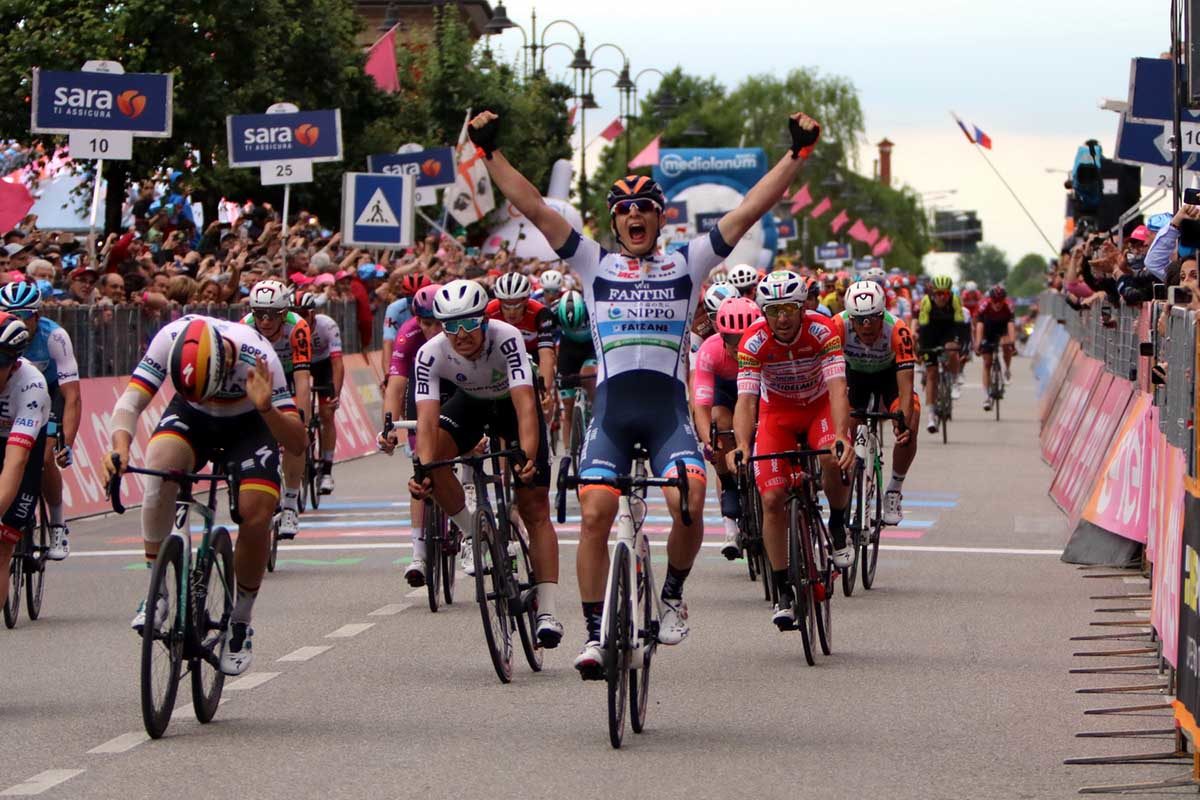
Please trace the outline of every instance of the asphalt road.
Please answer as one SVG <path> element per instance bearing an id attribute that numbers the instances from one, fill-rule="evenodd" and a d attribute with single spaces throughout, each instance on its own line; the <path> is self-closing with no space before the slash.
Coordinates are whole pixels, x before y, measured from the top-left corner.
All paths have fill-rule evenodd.
<path id="1" fill-rule="evenodd" d="M 520 659 L 512 685 L 500 686 L 489 663 L 477 610 L 460 578 L 458 603 L 433 615 L 400 577 L 408 556 L 406 462 L 377 456 L 338 467 L 338 492 L 318 514 L 306 515 L 301 539 L 281 549 L 279 571 L 268 578 L 255 611 L 256 660 L 250 673 L 229 683 L 215 723 L 202 727 L 191 716 L 186 685 L 166 739 L 145 741 L 138 702 L 138 640 L 127 623 L 145 587 L 137 513 L 75 522 L 70 560 L 50 567 L 44 618 L 0 633 L 0 723 L 5 746 L 0 762 L 0 795 L 37 794 L 50 798 L 138 798 L 232 796 L 248 798 L 479 797 L 590 797 L 602 794 L 689 797 L 1039 798 L 1072 796 L 1081 784 L 1145 777 L 1125 770 L 1063 767 L 1064 756 L 1139 750 L 1127 744 L 1079 745 L 1072 734 L 1086 727 L 1072 666 L 1070 635 L 1087 632 L 1094 589 L 1057 556 L 1067 536 L 1065 520 L 1045 494 L 1052 476 L 1038 455 L 1036 409 L 1027 362 L 1020 361 L 999 424 L 983 413 L 974 373 L 956 412 L 949 445 L 925 435 L 907 485 L 905 525 L 887 533 L 875 590 L 834 599 L 834 654 L 806 667 L 797 635 L 776 632 L 757 586 L 716 552 L 721 529 L 714 500 L 708 507 L 710 539 L 687 586 L 693 632 L 682 645 L 658 650 L 648 729 L 615 753 L 607 742 L 604 685 L 581 682 L 569 664 L 584 637 L 572 572 L 577 523 L 560 528 L 564 582 L 559 609 L 568 629 L 563 648 L 547 653 L 545 672 L 533 675 Z M 665 510 L 656 502 L 649 525 L 661 525 Z"/>

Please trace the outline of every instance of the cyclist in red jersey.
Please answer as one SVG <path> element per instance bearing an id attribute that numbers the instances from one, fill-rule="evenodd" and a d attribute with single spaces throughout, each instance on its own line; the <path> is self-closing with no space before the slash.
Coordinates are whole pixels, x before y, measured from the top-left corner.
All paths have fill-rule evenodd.
<path id="1" fill-rule="evenodd" d="M 982 383 L 985 393 L 984 411 L 991 411 L 993 403 L 988 388 L 991 365 L 998 344 L 1002 347 L 1005 369 L 1005 382 L 1011 381 L 1011 362 L 1015 348 L 1015 317 L 1004 287 L 999 284 L 990 289 L 987 299 L 981 304 L 972 318 L 974 331 L 974 352 L 981 354 L 983 362 Z"/>
<path id="2" fill-rule="evenodd" d="M 973 319 L 976 317 L 978 308 L 983 300 L 983 294 L 979 291 L 978 286 L 975 281 L 967 281 L 960 295 L 960 299 L 963 307 L 968 311 Z"/>
<path id="3" fill-rule="evenodd" d="M 854 457 L 848 435 L 850 419 L 842 344 L 830 319 L 803 310 L 806 293 L 804 280 L 791 271 L 773 272 L 758 285 L 757 300 L 766 318 L 747 329 L 738 347 L 738 398 L 733 418 L 737 450 L 728 456 L 731 469 L 739 452 L 748 459 L 753 439 L 755 453 L 769 453 L 796 449 L 799 437 L 807 448 L 832 449 L 835 453 L 820 457 L 823 487 L 830 504 L 829 532 L 834 546 L 833 561 L 840 570 L 850 566 L 855 555 L 846 538 L 845 516 L 849 500 L 849 487 L 841 481 L 841 472 L 851 468 Z M 755 477 L 763 502 L 763 540 L 781 594 L 772 620 L 782 631 L 795 627 L 787 575 L 786 498 L 793 471 L 787 460 L 755 461 Z"/>
<path id="4" fill-rule="evenodd" d="M 519 272 L 511 272 L 503 275 L 497 280 L 494 289 L 497 298 L 488 303 L 485 313 L 488 318 L 502 320 L 518 328 L 530 355 L 535 356 L 540 380 L 539 391 L 544 413 L 549 414 L 553 411 L 557 394 L 554 390 L 554 379 L 556 372 L 556 324 L 553 312 L 541 303 L 530 298 L 532 285 L 528 277 Z"/>

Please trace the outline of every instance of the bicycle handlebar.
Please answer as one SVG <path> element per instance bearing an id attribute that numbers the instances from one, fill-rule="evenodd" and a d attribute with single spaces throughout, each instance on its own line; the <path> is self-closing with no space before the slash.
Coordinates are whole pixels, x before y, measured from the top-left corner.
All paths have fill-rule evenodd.
<path id="1" fill-rule="evenodd" d="M 898 423 L 902 431 L 907 429 L 906 421 L 902 412 L 898 411 L 894 412 L 873 412 L 862 410 L 851 410 L 851 418 L 867 421 L 892 421 Z"/>
<path id="2" fill-rule="evenodd" d="M 688 506 L 689 494 L 689 486 L 685 464 L 681 458 L 674 461 L 676 476 L 672 478 L 647 477 L 639 478 L 632 475 L 600 476 L 590 477 L 574 476 L 570 475 L 571 461 L 570 456 L 564 456 L 561 462 L 557 485 L 556 509 L 559 524 L 565 522 L 566 514 L 566 493 L 568 489 L 589 485 L 599 485 L 614 488 L 623 495 L 628 495 L 634 488 L 647 487 L 674 487 L 680 491 L 680 517 L 684 525 L 689 526 L 693 523 Z"/>
<path id="3" fill-rule="evenodd" d="M 135 474 L 161 478 L 183 484 L 190 484 L 198 482 L 208 481 L 214 483 L 226 480 L 228 476 L 224 473 L 209 473 L 205 474 L 184 472 L 179 470 L 158 470 L 146 468 L 127 466 L 123 472 L 118 471 L 110 480 L 106 488 L 106 493 L 110 500 L 115 513 L 120 514 L 125 513 L 126 508 L 120 500 L 120 491 L 123 474 Z M 119 459 L 114 453 L 112 463 L 119 468 Z"/>
<path id="4" fill-rule="evenodd" d="M 468 453 L 451 459 L 422 463 L 419 457 L 414 455 L 413 460 L 414 479 L 419 483 L 434 469 L 462 464 L 469 464 L 473 466 L 480 466 L 484 461 L 496 458 L 508 458 L 517 466 L 523 465 L 528 459 L 526 454 L 519 446 L 499 451 L 489 451 L 483 454 Z"/>
<path id="5" fill-rule="evenodd" d="M 794 462 L 804 458 L 813 457 L 817 457 L 825 455 L 832 455 L 833 451 L 829 449 L 822 449 L 818 450 L 801 450 L 783 451 L 754 455 L 749 458 L 749 462 L 778 459 L 786 459 Z"/>

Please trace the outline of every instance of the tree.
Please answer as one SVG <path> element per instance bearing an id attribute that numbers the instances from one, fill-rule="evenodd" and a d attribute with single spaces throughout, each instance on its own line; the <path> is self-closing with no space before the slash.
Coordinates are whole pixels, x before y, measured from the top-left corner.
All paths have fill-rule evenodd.
<path id="1" fill-rule="evenodd" d="M 983 290 L 1006 279 L 1009 273 L 1009 265 L 1003 251 L 992 245 L 981 245 L 972 253 L 962 253 L 956 260 L 962 282 L 975 281 Z"/>
<path id="2" fill-rule="evenodd" d="M 1035 295 L 1045 287 L 1046 272 L 1048 268 L 1047 261 L 1040 254 L 1030 253 L 1025 256 L 1013 267 L 1008 276 L 1006 284 L 1009 294 L 1014 297 L 1027 297 Z"/>

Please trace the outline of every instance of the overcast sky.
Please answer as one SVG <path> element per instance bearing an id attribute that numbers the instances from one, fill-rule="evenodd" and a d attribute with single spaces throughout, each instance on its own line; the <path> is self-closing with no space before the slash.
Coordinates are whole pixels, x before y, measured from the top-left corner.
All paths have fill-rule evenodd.
<path id="1" fill-rule="evenodd" d="M 1126 99 L 1130 57 L 1157 56 L 1169 48 L 1169 0 L 982 0 L 935 0 L 831 2 L 804 0 L 694 0 L 684 3 L 608 0 L 599 3 L 511 0 L 505 4 L 509 16 L 528 30 L 531 8 L 537 8 L 539 29 L 552 19 L 567 18 L 584 30 L 589 51 L 602 42 L 616 43 L 628 54 L 634 71 L 649 66 L 715 76 L 730 88 L 747 75 L 766 72 L 781 75 L 798 65 L 849 78 L 857 86 L 867 122 L 860 170 L 871 173 L 875 143 L 885 136 L 894 142 L 894 176 L 922 192 L 956 190 L 955 195 L 931 196 L 926 204 L 978 210 L 987 241 L 1004 249 L 1013 260 L 1032 250 L 1047 254 L 1047 245 L 947 114 L 951 109 L 989 134 L 995 147 L 988 155 L 1023 200 L 1053 243 L 1061 239 L 1064 193 L 1061 185 L 1078 145 L 1094 136 L 1112 153 L 1118 116 L 1097 108 L 1101 98 Z M 588 131 L 597 132 L 617 114 L 617 94 L 604 74 L 594 81 L 600 109 L 588 114 Z M 564 70 L 571 54 L 557 47 L 547 54 L 548 71 Z M 575 32 L 562 23 L 551 28 L 549 40 L 576 44 Z M 521 43 L 521 34 L 514 29 L 493 42 L 514 54 Z M 606 48 L 595 55 L 595 65 L 620 68 L 620 56 Z M 656 84 L 649 75 L 639 85 L 643 92 Z"/>

